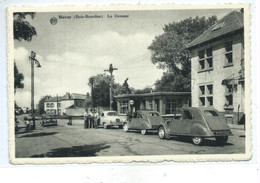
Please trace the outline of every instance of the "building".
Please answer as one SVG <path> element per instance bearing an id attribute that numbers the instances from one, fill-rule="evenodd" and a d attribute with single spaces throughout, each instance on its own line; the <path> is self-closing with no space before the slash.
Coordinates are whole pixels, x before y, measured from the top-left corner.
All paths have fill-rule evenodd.
<path id="1" fill-rule="evenodd" d="M 190 102 L 191 94 L 190 92 L 153 92 L 155 93 L 135 94 L 126 94 L 115 96 L 115 97 L 117 104 L 117 109 L 119 114 L 126 114 L 129 110 L 130 112 L 130 105 L 129 101 L 133 99 L 133 109 L 136 111 L 142 109 L 148 109 L 155 110 L 159 112 L 163 115 L 169 114 L 173 114 L 178 113 L 180 108 L 184 106 L 190 106 Z"/>
<path id="2" fill-rule="evenodd" d="M 86 98 L 86 95 L 81 94 L 71 93 L 71 94 L 67 92 L 66 95 L 59 97 L 55 97 L 47 99 L 44 103 L 44 110 L 46 114 L 53 115 L 73 115 L 74 113 L 78 115 L 80 112 L 84 113 L 84 102 Z"/>
<path id="3" fill-rule="evenodd" d="M 55 97 L 51 98 L 48 98 L 44 103 L 44 108 L 45 114 L 52 115 L 60 115 L 61 113 L 61 98 L 63 97 Z"/>
<path id="4" fill-rule="evenodd" d="M 190 51 L 192 72 L 191 76 L 192 106 L 197 107 L 202 106 L 209 107 L 213 107 L 220 111 L 225 116 L 228 123 L 242 123 L 245 118 L 244 114 L 245 108 L 244 102 L 245 98 L 244 79 L 244 34 L 243 11 L 234 11 L 224 17 L 197 38 L 187 45 L 187 47 Z"/>

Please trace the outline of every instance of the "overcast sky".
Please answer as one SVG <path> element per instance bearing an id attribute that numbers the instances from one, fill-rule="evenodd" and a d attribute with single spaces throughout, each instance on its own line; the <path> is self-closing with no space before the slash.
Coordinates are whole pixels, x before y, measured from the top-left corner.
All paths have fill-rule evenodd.
<path id="1" fill-rule="evenodd" d="M 28 19 L 30 23 L 34 26 L 38 35 L 33 37 L 31 42 L 19 41 L 14 41 L 15 48 L 14 50 L 15 60 L 17 64 L 18 70 L 24 74 L 24 89 L 18 89 L 16 93 L 16 102 L 20 107 L 30 106 L 30 62 L 27 60 L 32 50 L 37 53 L 37 58 L 41 64 L 42 68 L 35 68 L 35 104 L 37 104 L 40 98 L 46 95 L 61 96 L 68 92 L 85 94 L 91 90 L 87 84 L 89 77 L 101 73 L 112 63 L 118 70 L 114 72 L 115 82 L 122 84 L 126 78 L 129 78 L 128 82 L 130 87 L 138 89 L 153 85 L 155 81 L 162 76 L 163 71 L 158 69 L 151 62 L 151 54 L 147 48 L 155 37 L 163 33 L 163 25 L 189 17 L 217 15 L 218 20 L 233 10 L 229 9 L 222 9 L 214 10 L 210 10 L 186 10 L 134 11 L 106 12 L 83 12 L 37 13 L 33 20 Z M 74 19 L 73 16 L 78 15 L 103 15 L 103 18 L 94 18 Z M 114 14 L 127 15 L 130 18 L 107 18 L 107 14 L 114 15 Z M 52 17 L 58 18 L 57 24 L 53 25 L 49 22 Z M 72 19 L 59 19 L 59 15 L 66 16 L 72 16 Z"/>

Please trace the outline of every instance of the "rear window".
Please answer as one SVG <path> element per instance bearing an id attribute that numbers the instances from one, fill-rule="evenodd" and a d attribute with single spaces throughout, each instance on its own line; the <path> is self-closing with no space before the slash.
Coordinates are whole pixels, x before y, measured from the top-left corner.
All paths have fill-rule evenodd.
<path id="1" fill-rule="evenodd" d="M 204 112 L 205 115 L 210 116 L 218 116 L 218 113 L 216 111 L 206 110 Z"/>
<path id="2" fill-rule="evenodd" d="M 152 112 L 148 114 L 151 116 L 159 116 L 159 114 L 157 113 Z"/>
<path id="3" fill-rule="evenodd" d="M 118 114 L 115 112 L 109 112 L 108 111 L 107 116 L 116 116 Z"/>

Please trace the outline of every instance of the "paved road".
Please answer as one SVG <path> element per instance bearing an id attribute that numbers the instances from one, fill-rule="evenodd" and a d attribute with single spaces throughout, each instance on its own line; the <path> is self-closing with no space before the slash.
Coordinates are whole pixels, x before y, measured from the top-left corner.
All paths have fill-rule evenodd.
<path id="1" fill-rule="evenodd" d="M 33 157 L 77 157 L 100 156 L 118 156 L 141 155 L 168 155 L 191 154 L 220 154 L 245 153 L 245 139 L 243 130 L 232 130 L 234 136 L 229 137 L 228 144 L 224 146 L 218 146 L 213 139 L 206 140 L 203 146 L 194 146 L 189 139 L 184 139 L 177 137 L 172 138 L 169 140 L 161 140 L 156 133 L 150 133 L 147 135 L 141 135 L 139 131 L 125 132 L 121 129 L 113 128 L 115 129 L 83 129 L 83 120 L 74 120 L 72 126 L 67 125 L 68 120 L 58 120 L 58 126 L 42 127 L 37 123 L 37 129 L 30 133 L 25 133 L 17 134 L 15 139 L 16 149 L 16 158 Z"/>

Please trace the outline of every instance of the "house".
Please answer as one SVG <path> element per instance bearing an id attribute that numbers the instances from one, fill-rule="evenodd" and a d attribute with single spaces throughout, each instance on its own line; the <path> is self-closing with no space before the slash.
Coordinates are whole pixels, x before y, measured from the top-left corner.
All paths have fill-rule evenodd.
<path id="1" fill-rule="evenodd" d="M 134 101 L 133 102 L 133 109 L 136 111 L 142 109 L 148 109 L 155 110 L 159 112 L 163 115 L 170 114 L 174 114 L 180 111 L 178 110 L 184 106 L 190 106 L 190 102 L 191 94 L 190 92 L 152 92 L 154 93 L 134 94 L 126 94 L 120 95 L 113 97 L 116 99 L 117 105 L 117 109 L 119 114 L 126 114 L 129 110 L 130 112 L 130 100 Z"/>
<path id="2" fill-rule="evenodd" d="M 73 115 L 76 107 L 78 110 L 76 110 L 77 116 L 79 112 L 77 111 L 83 111 L 82 113 L 83 115 L 84 109 L 84 102 L 86 98 L 86 95 L 82 94 L 72 93 L 71 94 L 67 92 L 64 96 L 59 97 L 55 97 L 47 99 L 44 103 L 44 110 L 46 114 L 53 115 L 64 115 L 64 114 L 68 115 L 67 113 L 68 111 L 69 115 Z"/>
<path id="3" fill-rule="evenodd" d="M 51 98 L 51 97 L 47 99 L 44 103 L 44 108 L 45 114 L 52 115 L 60 115 L 61 113 L 61 101 L 62 97 L 55 97 Z"/>
<path id="4" fill-rule="evenodd" d="M 225 117 L 228 123 L 243 123 L 245 118 L 244 114 L 245 108 L 244 100 L 245 102 L 244 73 L 244 32 L 243 11 L 234 11 L 221 19 L 197 38 L 187 45 L 187 47 L 190 51 L 191 59 L 191 80 L 192 102 L 192 106 L 197 107 L 213 107 L 220 111 Z"/>

